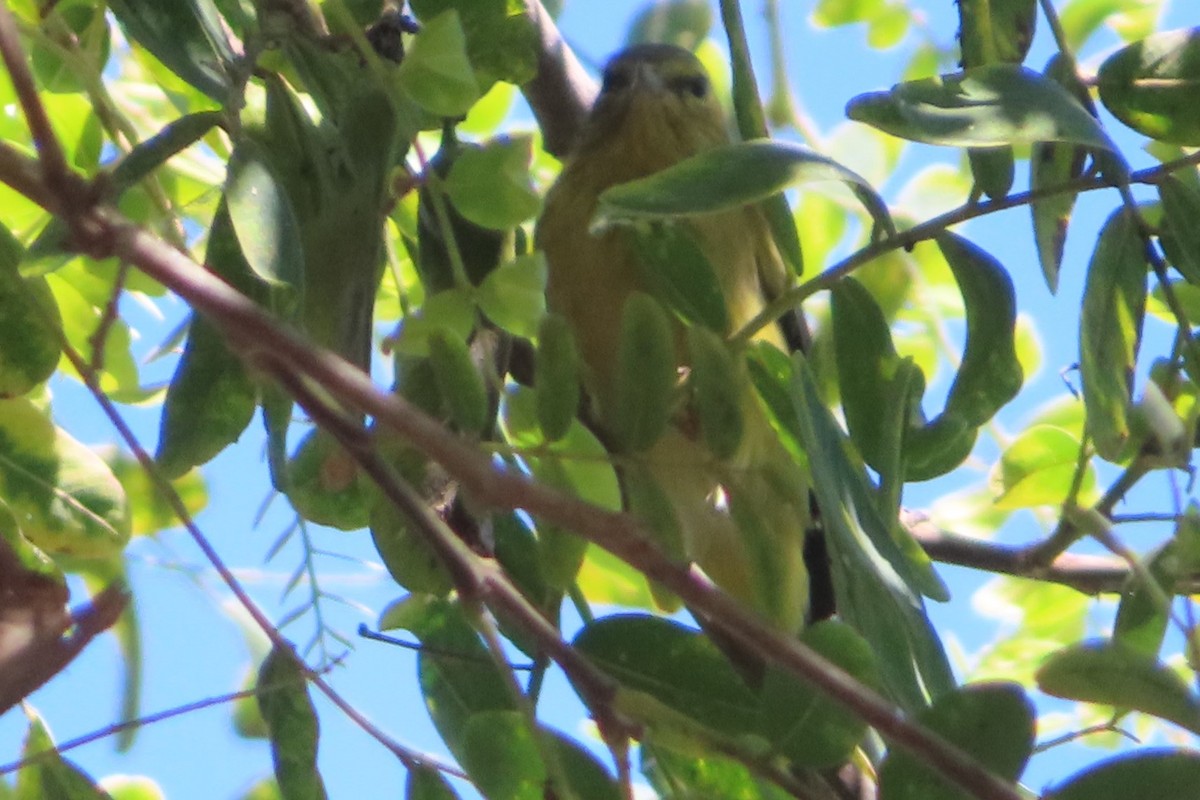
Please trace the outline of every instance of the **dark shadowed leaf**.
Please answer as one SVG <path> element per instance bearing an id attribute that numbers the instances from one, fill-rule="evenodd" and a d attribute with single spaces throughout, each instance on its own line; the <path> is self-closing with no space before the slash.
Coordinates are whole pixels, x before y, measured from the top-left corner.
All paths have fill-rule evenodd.
<path id="1" fill-rule="evenodd" d="M 661 618 L 647 615 L 619 614 L 600 619 L 584 628 L 573 642 L 585 655 L 624 686 L 654 697 L 668 707 L 716 731 L 729 735 L 754 732 L 757 728 L 757 699 L 718 650 L 698 631 Z"/>
<path id="2" fill-rule="evenodd" d="M 1145 750 L 1109 759 L 1078 773 L 1057 786 L 1052 787 L 1044 796 L 1044 800 L 1122 800 L 1142 796 L 1152 790 L 1155 800 L 1192 800 L 1200 783 L 1200 752 L 1172 749 Z"/>
<path id="3" fill-rule="evenodd" d="M 937 699 L 930 708 L 918 712 L 915 721 L 956 745 L 1000 777 L 1012 781 L 1019 777 L 1033 751 L 1035 731 L 1034 707 L 1020 685 L 1009 683 L 985 683 L 965 686 Z M 895 749 L 890 751 L 880 770 L 880 800 L 968 800 L 972 795 L 949 782 L 921 760 L 905 751 Z"/>
<path id="4" fill-rule="evenodd" d="M 1112 54 L 1101 66 L 1097 78 L 1101 101 L 1117 118 L 1139 132 L 1159 140 L 1186 145 L 1200 145 L 1200 105 L 1194 101 L 1200 88 L 1200 29 L 1193 28 L 1158 33 Z"/>

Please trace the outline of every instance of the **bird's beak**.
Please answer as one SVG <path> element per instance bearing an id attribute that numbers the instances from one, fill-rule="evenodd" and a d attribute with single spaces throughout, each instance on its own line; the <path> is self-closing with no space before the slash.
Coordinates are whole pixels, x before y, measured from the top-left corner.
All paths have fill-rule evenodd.
<path id="1" fill-rule="evenodd" d="M 667 87 L 663 81 L 661 73 L 651 64 L 644 63 L 638 65 L 634 73 L 633 82 L 634 86 L 642 90 L 654 93 L 659 93 L 665 91 Z"/>

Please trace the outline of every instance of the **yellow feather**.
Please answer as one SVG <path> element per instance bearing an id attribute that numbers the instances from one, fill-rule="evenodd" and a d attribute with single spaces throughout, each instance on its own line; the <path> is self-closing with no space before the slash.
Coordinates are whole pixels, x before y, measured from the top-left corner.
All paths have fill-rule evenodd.
<path id="1" fill-rule="evenodd" d="M 571 158 L 547 197 L 537 236 L 548 262 L 547 302 L 573 326 L 585 368 L 585 384 L 603 419 L 614 400 L 621 312 L 626 299 L 633 291 L 647 291 L 625 232 L 615 228 L 595 236 L 588 230 L 600 195 L 606 188 L 652 174 L 685 158 L 731 141 L 723 116 L 700 62 L 689 52 L 662 44 L 630 48 L 614 57 L 605 70 L 605 85 Z M 721 463 L 693 434 L 680 427 L 671 428 L 641 459 L 669 505 L 682 535 L 685 552 L 725 589 L 789 631 L 800 627 L 807 604 L 807 577 L 801 557 L 804 529 L 808 520 L 807 493 L 797 489 L 799 470 L 781 445 L 744 374 L 735 377 L 743 384 L 745 434 L 735 456 Z M 703 250 L 719 277 L 733 332 L 751 319 L 764 305 L 764 291 L 779 292 L 786 275 L 761 212 L 753 206 L 697 218 L 691 223 Z M 727 492 L 743 510 L 736 524 L 723 500 Z M 760 337 L 782 347 L 781 335 L 771 326 Z"/>

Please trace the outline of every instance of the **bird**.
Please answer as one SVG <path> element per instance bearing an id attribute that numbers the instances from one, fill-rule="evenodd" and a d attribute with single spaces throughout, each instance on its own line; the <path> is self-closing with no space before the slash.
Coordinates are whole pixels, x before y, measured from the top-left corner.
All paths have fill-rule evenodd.
<path id="1" fill-rule="evenodd" d="M 608 188 L 656 173 L 685 159 L 732 142 L 729 124 L 704 66 L 691 51 L 667 44 L 638 44 L 618 52 L 605 65 L 599 95 L 544 202 L 534 239 L 547 261 L 546 307 L 567 319 L 578 346 L 584 387 L 592 401 L 602 440 L 615 406 L 622 310 L 634 293 L 653 293 L 626 228 L 592 229 L 599 196 Z M 709 450 L 686 408 L 676 413 L 662 435 L 642 454 L 614 454 L 629 509 L 661 534 L 663 510 L 670 511 L 685 558 L 699 566 L 713 582 L 784 631 L 795 632 L 803 628 L 808 602 L 808 577 L 802 553 L 809 512 L 807 481 L 804 471 L 781 442 L 747 376 L 743 358 L 733 379 L 739 388 L 744 432 L 733 454 L 719 459 Z M 728 313 L 727 337 L 747 323 L 791 281 L 759 207 L 750 205 L 674 223 L 687 226 L 717 276 Z M 680 375 L 688 371 L 684 322 L 674 317 Z M 767 326 L 755 338 L 786 351 L 785 339 L 777 326 Z M 649 480 L 653 484 L 649 492 L 636 483 Z"/>

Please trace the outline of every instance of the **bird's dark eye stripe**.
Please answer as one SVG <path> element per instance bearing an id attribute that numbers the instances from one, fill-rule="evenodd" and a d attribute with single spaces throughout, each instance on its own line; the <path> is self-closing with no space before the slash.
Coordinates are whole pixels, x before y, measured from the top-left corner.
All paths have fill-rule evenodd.
<path id="1" fill-rule="evenodd" d="M 708 81 L 704 76 L 694 75 L 674 77 L 668 81 L 668 86 L 675 92 L 681 95 L 685 93 L 690 94 L 697 98 L 701 98 L 705 97 L 708 91 Z"/>

